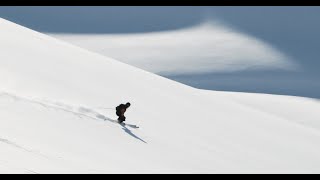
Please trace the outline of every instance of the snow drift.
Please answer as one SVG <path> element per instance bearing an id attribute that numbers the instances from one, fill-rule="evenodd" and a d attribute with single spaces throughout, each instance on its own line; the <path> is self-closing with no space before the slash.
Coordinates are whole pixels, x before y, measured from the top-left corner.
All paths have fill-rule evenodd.
<path id="1" fill-rule="evenodd" d="M 167 79 L 66 43 L 7 21 L 0 18 L 0 169 L 0 173 L 320 173 L 320 132 L 319 113 L 320 103 L 316 100 L 296 97 L 259 94 L 233 93 L 199 90 Z M 116 116 L 113 108 L 120 103 L 130 101 L 132 105 L 127 112 L 127 123 L 140 125 L 140 130 L 114 123 Z"/>

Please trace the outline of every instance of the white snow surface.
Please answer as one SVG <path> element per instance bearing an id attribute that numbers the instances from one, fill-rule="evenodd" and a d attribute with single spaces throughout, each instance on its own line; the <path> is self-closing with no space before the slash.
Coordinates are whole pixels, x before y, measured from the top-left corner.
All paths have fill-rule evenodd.
<path id="1" fill-rule="evenodd" d="M 320 102 L 315 99 L 274 95 L 210 91 L 196 89 L 139 69 L 110 58 L 77 47 L 2 19 L 0 19 L 0 169 L 0 173 L 320 173 L 320 167 Z M 133 105 L 126 111 L 127 123 L 139 125 L 139 130 L 128 126 L 124 127 L 114 122 L 116 118 L 114 107 L 128 101 Z"/>

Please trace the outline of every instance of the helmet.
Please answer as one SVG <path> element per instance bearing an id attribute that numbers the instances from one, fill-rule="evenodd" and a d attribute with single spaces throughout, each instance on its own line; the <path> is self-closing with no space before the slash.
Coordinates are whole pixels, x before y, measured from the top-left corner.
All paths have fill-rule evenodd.
<path id="1" fill-rule="evenodd" d="M 130 107 L 131 105 L 128 101 L 126 104 L 126 107 Z"/>

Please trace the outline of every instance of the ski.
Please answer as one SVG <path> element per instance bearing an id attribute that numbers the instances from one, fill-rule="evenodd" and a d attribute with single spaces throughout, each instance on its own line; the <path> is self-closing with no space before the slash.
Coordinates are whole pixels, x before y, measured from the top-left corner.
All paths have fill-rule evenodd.
<path id="1" fill-rule="evenodd" d="M 120 125 L 127 126 L 133 128 L 140 128 L 136 125 L 124 123 L 119 123 Z"/>

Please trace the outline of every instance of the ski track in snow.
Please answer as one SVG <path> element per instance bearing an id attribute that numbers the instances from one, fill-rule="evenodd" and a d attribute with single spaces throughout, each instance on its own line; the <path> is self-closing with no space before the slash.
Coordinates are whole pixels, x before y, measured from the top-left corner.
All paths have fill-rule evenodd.
<path id="1" fill-rule="evenodd" d="M 12 169 L 16 170 L 21 173 L 26 174 L 26 173 L 33 174 L 41 174 L 37 172 L 29 169 L 27 168 L 19 167 L 8 164 L 10 163 L 6 161 L 1 160 L 3 161 L 0 161 L 0 167 L 3 167 Z M 7 173 L 5 174 L 9 174 L 11 173 Z"/>
<path id="2" fill-rule="evenodd" d="M 51 159 L 48 156 L 44 155 L 41 153 L 34 150 L 31 150 L 24 147 L 7 139 L 1 138 L 0 139 L 0 143 L 3 143 L 11 146 L 22 150 L 29 153 L 32 153 L 45 158 L 47 159 Z"/>
<path id="3" fill-rule="evenodd" d="M 0 92 L 0 98 L 9 98 L 15 101 L 19 101 L 34 104 L 42 107 L 48 109 L 54 109 L 52 110 L 60 111 L 71 114 L 79 118 L 85 118 L 98 121 L 107 121 L 118 125 L 118 121 L 111 119 L 100 113 L 92 109 L 86 107 L 80 106 L 72 106 L 65 103 L 57 102 L 58 101 L 41 100 L 29 98 L 24 97 L 5 92 Z M 27 153 L 30 153 L 36 156 L 50 160 L 50 159 L 54 159 L 57 157 L 50 157 L 44 154 L 39 151 L 31 149 L 32 148 L 27 148 L 12 141 L 8 139 L 4 138 L 0 136 L 0 143 L 2 143 L 21 150 Z M 5 161 L 0 161 L 0 166 L 1 166 L 15 170 L 21 173 L 39 174 L 38 172 L 34 171 L 22 166 L 11 164 Z M 122 130 L 129 135 L 134 138 L 146 144 L 147 142 L 142 139 L 133 133 L 128 127 L 135 128 L 128 125 L 120 125 Z"/>
<path id="4" fill-rule="evenodd" d="M 18 145 L 15 143 L 3 138 L 0 138 L 0 142 L 3 143 L 7 144 L 14 147 L 24 150 L 28 152 L 33 152 L 23 147 Z"/>
<path id="5" fill-rule="evenodd" d="M 24 97 L 14 95 L 10 93 L 4 92 L 0 92 L 0 97 L 3 96 L 11 98 L 15 100 L 16 101 L 22 101 L 42 106 L 43 107 L 49 109 L 53 109 L 59 111 L 61 111 L 72 114 L 78 117 L 79 118 L 83 118 L 83 117 L 98 121 L 102 121 L 100 120 L 111 122 L 117 124 L 119 124 L 117 120 L 112 120 L 114 119 L 109 118 L 102 114 L 94 110 L 94 109 L 81 106 L 76 106 L 68 105 L 68 104 L 55 101 L 46 100 L 42 100 L 32 99 Z M 123 131 L 125 132 L 132 137 L 144 143 L 148 143 L 136 135 L 129 129 L 126 127 L 129 127 L 133 129 L 136 129 L 135 125 L 129 124 L 125 124 L 127 125 L 121 125 Z M 4 139 L 3 139 L 5 143 L 15 146 L 19 148 L 23 148 L 22 147 Z M 0 142 L 2 142 L 1 139 L 0 137 Z M 29 150 L 24 149 L 27 151 Z"/>
<path id="6" fill-rule="evenodd" d="M 17 101 L 23 101 L 39 105 L 46 108 L 58 110 L 73 114 L 74 115 L 79 117 L 80 118 L 84 117 L 96 120 L 101 120 L 117 123 L 117 121 L 107 117 L 104 115 L 99 113 L 92 109 L 81 106 L 77 107 L 75 106 L 71 106 L 64 103 L 51 101 L 47 100 L 38 100 L 21 97 L 8 93 L 0 93 L 0 96 L 6 96 L 11 98 Z"/>
<path id="7" fill-rule="evenodd" d="M 7 139 L 1 138 L 0 139 L 0 143 L 2 143 L 10 146 L 21 150 L 25 152 L 30 153 L 34 155 L 39 156 L 46 159 L 50 159 L 49 157 L 41 153 L 34 150 L 31 150 L 24 147 L 18 144 Z M 0 161 L 1 166 L 8 167 L 12 169 L 19 170 L 19 171 L 22 170 L 29 173 L 34 174 L 40 174 L 36 172 L 26 168 L 22 167 L 12 166 L 14 165 L 9 164 L 9 162 L 2 160 Z"/>

